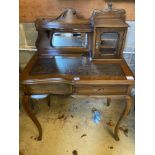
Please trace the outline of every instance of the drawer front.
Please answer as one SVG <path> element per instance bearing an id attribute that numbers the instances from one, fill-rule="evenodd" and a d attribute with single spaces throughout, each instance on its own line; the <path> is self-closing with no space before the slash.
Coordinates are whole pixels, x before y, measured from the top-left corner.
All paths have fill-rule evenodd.
<path id="1" fill-rule="evenodd" d="M 75 93 L 73 94 L 86 95 L 123 95 L 127 93 L 128 87 L 127 85 L 114 85 L 110 86 L 104 85 L 106 86 L 76 86 L 75 89 Z"/>
<path id="2" fill-rule="evenodd" d="M 47 94 L 45 93 L 50 94 L 71 94 L 72 92 L 72 85 L 68 84 L 31 84 L 33 85 L 29 85 L 28 88 L 28 93 L 33 94 Z"/>

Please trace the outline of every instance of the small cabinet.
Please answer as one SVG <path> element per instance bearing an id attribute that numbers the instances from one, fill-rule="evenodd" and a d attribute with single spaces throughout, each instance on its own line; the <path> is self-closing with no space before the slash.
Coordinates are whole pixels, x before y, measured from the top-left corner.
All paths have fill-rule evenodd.
<path id="1" fill-rule="evenodd" d="M 91 19 L 91 23 L 94 29 L 93 42 L 93 49 L 92 54 L 93 58 L 97 59 L 112 58 L 112 59 L 119 58 L 117 59 L 122 58 L 122 55 L 127 31 L 128 25 L 125 21 L 125 10 L 121 9 L 112 9 L 112 6 L 110 6 L 106 9 L 100 10 L 95 10 L 92 15 Z"/>

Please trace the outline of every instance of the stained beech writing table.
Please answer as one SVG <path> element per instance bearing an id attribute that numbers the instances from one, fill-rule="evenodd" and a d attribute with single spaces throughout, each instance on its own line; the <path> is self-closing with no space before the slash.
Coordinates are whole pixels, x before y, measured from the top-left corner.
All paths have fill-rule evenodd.
<path id="1" fill-rule="evenodd" d="M 36 23 L 36 28 L 38 32 L 38 37 L 36 43 L 37 52 L 31 59 L 25 68 L 21 75 L 21 82 L 24 94 L 23 97 L 23 106 L 29 116 L 37 127 L 39 132 L 38 140 L 42 140 L 42 129 L 41 125 L 31 110 L 29 103 L 30 95 L 37 94 L 44 94 L 75 95 L 98 96 L 106 97 L 109 104 L 111 98 L 125 98 L 126 100 L 124 109 L 115 127 L 114 134 L 115 139 L 119 141 L 118 131 L 121 120 L 126 117 L 130 110 L 132 102 L 131 95 L 130 97 L 131 90 L 134 84 L 134 76 L 123 57 L 122 54 L 127 27 L 127 25 L 124 20 L 124 10 L 112 10 L 109 4 L 109 10 L 93 12 L 91 20 L 85 20 L 80 15 L 79 17 L 74 9 L 68 9 L 61 14 L 60 16 L 53 20 L 40 19 Z"/>

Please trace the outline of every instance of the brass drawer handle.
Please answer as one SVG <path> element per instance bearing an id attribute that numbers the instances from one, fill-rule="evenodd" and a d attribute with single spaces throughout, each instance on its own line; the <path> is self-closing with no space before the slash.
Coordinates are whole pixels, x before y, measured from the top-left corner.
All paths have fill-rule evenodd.
<path id="1" fill-rule="evenodd" d="M 98 89 L 94 89 L 94 91 L 99 92 L 103 92 L 104 90 L 104 88 L 96 88 Z"/>

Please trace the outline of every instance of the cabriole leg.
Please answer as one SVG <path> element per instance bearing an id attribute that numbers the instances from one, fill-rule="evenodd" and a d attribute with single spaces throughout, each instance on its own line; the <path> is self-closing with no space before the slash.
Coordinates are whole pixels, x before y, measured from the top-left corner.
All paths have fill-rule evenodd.
<path id="1" fill-rule="evenodd" d="M 126 100 L 125 104 L 126 102 L 125 107 L 122 114 L 121 115 L 115 127 L 114 132 L 114 136 L 116 141 L 119 141 L 118 131 L 119 131 L 120 124 L 122 120 L 122 119 L 126 117 L 130 111 L 132 103 L 132 100 L 131 96 L 126 96 Z"/>
<path id="2" fill-rule="evenodd" d="M 22 103 L 24 108 L 28 115 L 37 127 L 39 132 L 39 135 L 37 139 L 40 140 L 42 139 L 42 130 L 41 126 L 39 122 L 31 110 L 29 103 L 30 96 L 28 95 L 23 95 L 23 98 Z"/>

